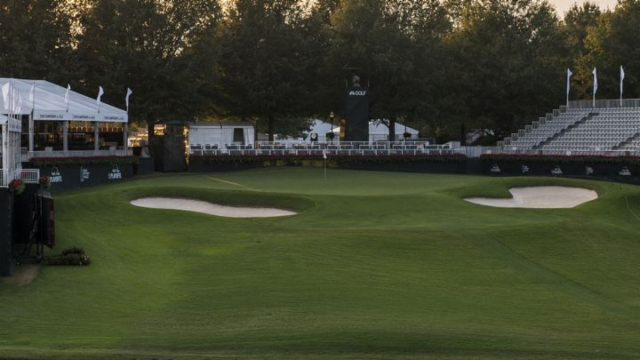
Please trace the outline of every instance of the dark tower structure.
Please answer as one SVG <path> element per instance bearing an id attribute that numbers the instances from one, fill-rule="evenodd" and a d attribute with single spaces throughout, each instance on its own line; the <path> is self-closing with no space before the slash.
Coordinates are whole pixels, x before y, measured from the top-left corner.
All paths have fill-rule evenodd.
<path id="1" fill-rule="evenodd" d="M 346 101 L 346 118 L 345 141 L 369 141 L 369 87 L 362 84 L 359 76 L 354 75 L 350 83 L 347 81 L 346 91 L 345 95 Z"/>
<path id="2" fill-rule="evenodd" d="M 184 123 L 180 121 L 169 121 L 165 123 L 164 134 L 153 136 L 152 148 L 154 152 L 156 171 L 167 172 L 183 172 L 187 170 L 186 159 L 186 154 L 184 130 Z"/>

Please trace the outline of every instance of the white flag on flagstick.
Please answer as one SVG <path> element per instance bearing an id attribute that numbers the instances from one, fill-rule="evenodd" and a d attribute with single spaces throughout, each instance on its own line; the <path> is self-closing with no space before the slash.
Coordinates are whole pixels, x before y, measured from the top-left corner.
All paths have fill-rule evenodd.
<path id="1" fill-rule="evenodd" d="M 594 82 L 593 91 L 594 97 L 596 93 L 598 88 L 597 73 L 597 71 L 595 67 L 594 66 L 593 72 L 592 72 L 594 76 Z"/>
<path id="2" fill-rule="evenodd" d="M 127 110 L 128 112 L 129 106 L 129 97 L 131 96 L 132 92 L 133 91 L 129 88 L 127 88 L 127 92 L 126 94 L 125 101 Z"/>
<path id="3" fill-rule="evenodd" d="M 566 88 L 567 94 L 568 95 L 570 91 L 570 79 L 573 74 L 570 69 L 567 69 L 567 84 Z"/>
<path id="4" fill-rule="evenodd" d="M 96 99 L 96 102 L 98 106 L 101 104 L 101 98 L 104 93 L 102 86 L 99 86 L 99 90 L 98 95 Z"/>

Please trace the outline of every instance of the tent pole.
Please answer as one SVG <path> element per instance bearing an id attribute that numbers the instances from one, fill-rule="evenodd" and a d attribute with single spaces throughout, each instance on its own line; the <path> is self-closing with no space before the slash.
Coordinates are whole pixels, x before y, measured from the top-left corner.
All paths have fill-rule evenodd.
<path id="1" fill-rule="evenodd" d="M 68 150 L 68 135 L 69 125 L 69 121 L 63 121 L 63 151 L 66 153 Z"/>
<path id="2" fill-rule="evenodd" d="M 29 155 L 34 151 L 34 115 L 33 111 L 29 114 L 28 129 L 28 149 L 30 154 Z"/>
<path id="3" fill-rule="evenodd" d="M 94 126 L 94 151 L 97 152 L 99 151 L 99 123 L 97 122 L 93 122 Z"/>
<path id="4" fill-rule="evenodd" d="M 123 128 L 123 148 L 125 151 L 125 155 L 128 155 L 128 122 L 125 122 Z"/>

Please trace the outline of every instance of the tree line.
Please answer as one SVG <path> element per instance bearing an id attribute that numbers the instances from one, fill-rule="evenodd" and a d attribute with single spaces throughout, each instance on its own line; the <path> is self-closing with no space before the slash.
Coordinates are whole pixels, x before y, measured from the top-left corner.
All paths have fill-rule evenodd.
<path id="1" fill-rule="evenodd" d="M 133 122 L 152 124 L 165 120 L 241 119 L 254 121 L 261 132 L 295 134 L 311 116 L 327 120 L 331 111 L 341 117 L 345 80 L 357 73 L 371 88 L 371 117 L 403 122 L 440 141 L 458 140 L 469 129 L 491 129 L 499 139 L 565 102 L 566 69 L 573 70 L 571 99 L 590 99 L 592 94 L 592 68 L 598 67 L 598 98 L 618 98 L 619 66 L 625 66 L 625 98 L 640 97 L 640 0 L 620 0 L 613 10 L 604 10 L 593 4 L 575 5 L 560 17 L 548 2 L 541 0 L 337 0 L 127 0 L 0 0 L 0 72 L 3 77 L 45 79 L 90 95 L 101 86 L 106 90 L 103 101 L 122 107 L 127 86 L 134 90 L 129 114 Z"/>

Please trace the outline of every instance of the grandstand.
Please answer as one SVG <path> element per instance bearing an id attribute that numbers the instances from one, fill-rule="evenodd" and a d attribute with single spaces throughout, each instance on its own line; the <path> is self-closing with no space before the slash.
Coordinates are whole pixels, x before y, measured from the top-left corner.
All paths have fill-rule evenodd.
<path id="1" fill-rule="evenodd" d="M 622 151 L 640 151 L 640 100 L 624 100 L 621 107 L 619 100 L 605 100 L 597 101 L 595 105 L 590 101 L 578 101 L 570 102 L 568 107 L 564 106 L 543 117 L 508 137 L 498 144 L 505 152 L 526 153 L 600 153 Z"/>

